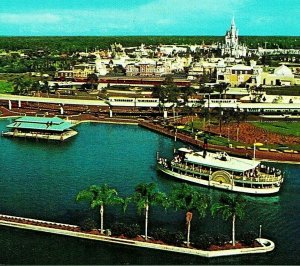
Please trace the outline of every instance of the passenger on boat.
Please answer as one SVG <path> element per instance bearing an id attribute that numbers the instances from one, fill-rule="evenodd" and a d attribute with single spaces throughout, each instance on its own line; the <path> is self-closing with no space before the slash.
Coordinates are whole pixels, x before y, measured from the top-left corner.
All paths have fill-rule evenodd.
<path id="1" fill-rule="evenodd" d="M 281 170 L 277 169 L 275 173 L 276 176 L 280 176 L 281 174 Z"/>

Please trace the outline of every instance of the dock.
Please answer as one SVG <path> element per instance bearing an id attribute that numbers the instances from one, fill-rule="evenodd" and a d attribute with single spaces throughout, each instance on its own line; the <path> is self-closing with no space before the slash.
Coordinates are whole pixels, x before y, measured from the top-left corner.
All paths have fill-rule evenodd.
<path id="1" fill-rule="evenodd" d="M 2 136 L 7 137 L 15 137 L 24 138 L 37 139 L 52 140 L 59 141 L 63 141 L 77 135 L 77 132 L 73 130 L 71 130 L 59 135 L 54 135 L 37 133 L 13 132 L 4 132 L 3 131 Z"/>
<path id="2" fill-rule="evenodd" d="M 6 126 L 12 130 L 7 132 L 2 132 L 2 136 L 7 137 L 15 137 L 24 138 L 39 139 L 61 141 L 63 141 L 72 137 L 78 133 L 74 130 L 70 128 L 76 124 L 72 124 L 70 121 L 66 121 L 58 117 L 44 117 L 26 116 L 17 118 L 13 123 Z"/>

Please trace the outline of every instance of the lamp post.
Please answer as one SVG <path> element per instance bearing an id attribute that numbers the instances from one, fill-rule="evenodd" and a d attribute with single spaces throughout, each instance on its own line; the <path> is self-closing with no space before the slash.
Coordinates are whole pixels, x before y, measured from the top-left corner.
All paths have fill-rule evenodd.
<path id="1" fill-rule="evenodd" d="M 261 143 L 257 143 L 255 140 L 253 147 L 253 158 L 255 161 L 256 151 L 256 147 L 258 146 L 262 146 L 265 144 Z"/>
<path id="2" fill-rule="evenodd" d="M 260 225 L 259 232 L 259 238 L 261 238 L 262 225 Z"/>
<path id="3" fill-rule="evenodd" d="M 228 141 L 228 143 L 230 139 L 229 134 L 229 123 L 227 126 L 228 136 L 227 134 Z"/>
<path id="4" fill-rule="evenodd" d="M 222 128 L 222 124 L 223 110 L 220 111 L 219 127 L 219 135 L 221 138 L 222 134 L 221 135 Z"/>

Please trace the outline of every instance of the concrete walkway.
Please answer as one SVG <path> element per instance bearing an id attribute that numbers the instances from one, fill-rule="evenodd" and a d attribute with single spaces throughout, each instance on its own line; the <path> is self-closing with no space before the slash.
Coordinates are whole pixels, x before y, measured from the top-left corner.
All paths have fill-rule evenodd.
<path id="1" fill-rule="evenodd" d="M 78 226 L 66 224 L 56 223 L 46 221 L 6 215 L 0 215 L 0 225 L 5 226 L 36 231 L 50 233 L 93 240 L 124 245 L 137 247 L 142 248 L 147 248 L 180 253 L 194 255 L 211 258 L 212 257 L 227 256 L 247 254 L 261 253 L 270 252 L 275 248 L 275 243 L 267 239 L 259 238 L 255 239 L 263 246 L 259 247 L 238 249 L 221 250 L 213 251 L 208 251 L 192 248 L 172 246 L 170 245 L 160 244 L 120 238 L 97 234 L 82 232 Z"/>

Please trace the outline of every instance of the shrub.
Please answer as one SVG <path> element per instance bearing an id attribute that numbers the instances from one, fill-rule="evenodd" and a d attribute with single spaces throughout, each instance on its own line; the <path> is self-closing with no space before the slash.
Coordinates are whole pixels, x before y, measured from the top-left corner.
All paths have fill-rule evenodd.
<path id="1" fill-rule="evenodd" d="M 96 228 L 97 227 L 96 223 L 93 219 L 89 218 L 88 218 L 84 220 L 83 220 L 80 225 L 81 230 L 86 231 L 91 231 L 91 230 Z"/>
<path id="2" fill-rule="evenodd" d="M 177 232 L 170 233 L 171 239 L 170 237 L 171 243 L 169 243 L 175 245 L 180 246 L 183 242 L 185 237 L 184 236 L 182 232 L 181 231 L 177 231 Z"/>
<path id="3" fill-rule="evenodd" d="M 227 235 L 220 234 L 218 235 L 214 238 L 214 244 L 221 246 L 230 241 L 230 237 Z"/>
<path id="4" fill-rule="evenodd" d="M 154 229 L 151 233 L 151 235 L 155 240 L 159 240 L 164 241 L 167 239 L 168 235 L 169 232 L 164 228 L 158 228 Z"/>
<path id="5" fill-rule="evenodd" d="M 207 249 L 216 241 L 211 237 L 206 234 L 202 234 L 204 235 L 201 235 L 193 239 L 193 245 L 197 248 L 206 250 Z"/>
<path id="6" fill-rule="evenodd" d="M 170 232 L 168 231 L 164 228 L 156 228 L 151 232 L 151 236 L 156 240 L 160 240 L 168 244 L 179 246 L 183 243 L 184 239 L 184 237 L 183 233 L 179 231 L 175 232 Z"/>
<path id="7" fill-rule="evenodd" d="M 249 246 L 253 245 L 255 240 L 257 237 L 257 235 L 252 231 L 248 231 L 250 232 L 246 232 L 242 234 L 242 242 L 247 245 Z"/>
<path id="8" fill-rule="evenodd" d="M 111 227 L 111 229 L 112 235 L 117 236 L 123 235 L 130 238 L 133 238 L 140 234 L 141 230 L 140 231 L 140 226 L 137 224 L 125 225 L 127 224 L 121 223 L 114 223 Z"/>
<path id="9" fill-rule="evenodd" d="M 127 226 L 126 225 L 126 230 L 124 234 L 126 236 L 130 238 L 133 238 L 140 234 L 141 230 L 139 225 L 137 224 L 132 224 Z"/>
<path id="10" fill-rule="evenodd" d="M 111 226 L 112 235 L 117 236 L 124 234 L 125 234 L 126 230 L 127 230 L 127 226 L 123 223 L 117 223 L 119 222 L 115 223 Z"/>

